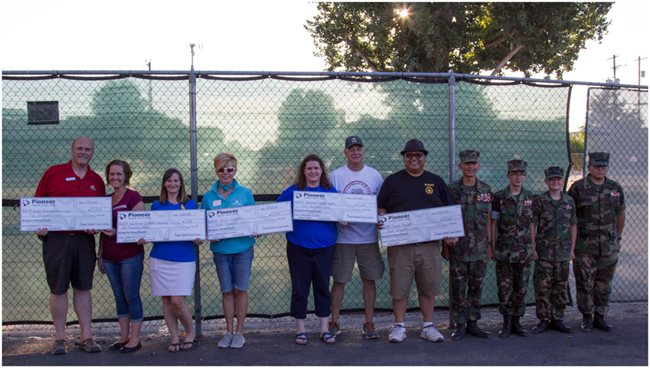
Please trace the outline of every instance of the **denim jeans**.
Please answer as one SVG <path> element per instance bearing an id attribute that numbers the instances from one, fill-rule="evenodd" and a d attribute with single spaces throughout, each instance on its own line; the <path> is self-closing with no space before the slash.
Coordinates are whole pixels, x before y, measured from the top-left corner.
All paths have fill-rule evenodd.
<path id="1" fill-rule="evenodd" d="M 129 317 L 132 322 L 139 322 L 143 320 L 143 307 L 140 295 L 140 288 L 143 269 L 144 252 L 133 257 L 120 261 L 114 262 L 104 259 L 102 260 L 104 268 L 110 282 L 116 303 L 117 318 Z"/>
<path id="2" fill-rule="evenodd" d="M 249 287 L 252 262 L 254 255 L 254 248 L 252 245 L 250 248 L 240 253 L 230 254 L 213 253 L 213 257 L 222 293 L 227 293 L 235 289 L 242 291 L 247 291 Z"/>

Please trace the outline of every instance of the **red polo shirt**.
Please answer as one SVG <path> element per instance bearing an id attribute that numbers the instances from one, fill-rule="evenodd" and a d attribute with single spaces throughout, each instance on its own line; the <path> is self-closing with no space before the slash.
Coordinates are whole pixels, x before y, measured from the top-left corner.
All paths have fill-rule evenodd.
<path id="1" fill-rule="evenodd" d="M 82 197 L 105 196 L 105 186 L 102 178 L 95 172 L 89 166 L 85 176 L 81 178 L 76 175 L 72 167 L 71 160 L 68 163 L 52 166 L 48 168 L 40 179 L 35 195 L 35 197 Z"/>
<path id="2" fill-rule="evenodd" d="M 68 163 L 52 166 L 47 169 L 41 178 L 35 193 L 35 197 L 82 197 L 105 196 L 105 186 L 102 178 L 88 166 L 88 169 L 83 179 L 76 175 L 72 167 L 71 160 Z M 73 233 L 82 233 L 75 230 Z M 66 232 L 56 232 L 59 233 L 68 233 Z"/>

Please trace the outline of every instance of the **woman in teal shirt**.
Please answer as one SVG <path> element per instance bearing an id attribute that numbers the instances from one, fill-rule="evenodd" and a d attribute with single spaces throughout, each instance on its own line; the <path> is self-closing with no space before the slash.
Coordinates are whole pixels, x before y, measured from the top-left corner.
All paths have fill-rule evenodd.
<path id="1" fill-rule="evenodd" d="M 243 237 L 224 239 L 212 239 L 210 244 L 222 294 L 222 303 L 226 324 L 227 332 L 217 345 L 221 348 L 240 348 L 244 346 L 245 340 L 242 331 L 248 308 L 248 291 L 252 262 L 254 255 L 253 246 L 255 242 L 254 237 Z M 208 210 L 247 206 L 255 204 L 251 190 L 239 184 L 234 178 L 237 171 L 237 160 L 232 153 L 220 153 L 214 159 L 214 165 L 218 179 L 209 191 L 204 194 L 201 208 Z M 237 318 L 237 326 L 233 329 L 235 314 Z"/>

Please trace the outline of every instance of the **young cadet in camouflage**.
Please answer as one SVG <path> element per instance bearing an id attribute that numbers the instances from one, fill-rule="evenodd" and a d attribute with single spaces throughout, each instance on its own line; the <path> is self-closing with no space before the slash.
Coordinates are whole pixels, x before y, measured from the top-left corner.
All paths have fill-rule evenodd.
<path id="1" fill-rule="evenodd" d="M 459 340 L 463 338 L 466 331 L 472 335 L 487 338 L 489 333 L 479 328 L 477 322 L 481 318 L 480 309 L 480 302 L 484 276 L 486 271 L 487 261 L 492 255 L 488 254 L 491 250 L 488 245 L 492 237 L 491 213 L 492 191 L 489 185 L 479 180 L 476 175 L 480 167 L 479 160 L 480 152 L 473 150 L 464 150 L 459 153 L 461 163 L 457 166 L 463 171 L 463 177 L 451 184 L 450 188 L 457 202 L 461 204 L 465 234 L 456 245 L 448 248 L 450 283 L 450 297 L 453 318 L 457 328 L 452 334 L 452 340 Z"/>
<path id="2" fill-rule="evenodd" d="M 533 330 L 533 333 L 541 333 L 550 328 L 569 334 L 572 330 L 563 323 L 564 312 L 567 302 L 567 287 L 569 275 L 569 262 L 573 260 L 577 230 L 577 221 L 575 204 L 572 198 L 563 192 L 564 180 L 563 168 L 558 167 L 550 167 L 545 170 L 545 174 L 548 191 L 533 200 L 533 225 L 531 229 L 531 236 L 533 240 L 533 256 L 535 260 L 535 266 L 533 278 L 534 283 L 537 317 L 541 320 Z"/>
<path id="3" fill-rule="evenodd" d="M 522 187 L 526 178 L 527 161 L 516 159 L 507 162 L 507 176 L 510 183 L 505 188 L 495 193 L 492 205 L 492 217 L 495 228 L 493 232 L 496 242 L 491 244 L 496 262 L 496 278 L 500 305 L 499 310 L 503 317 L 503 325 L 497 334 L 505 339 L 512 332 L 520 336 L 528 336 L 527 331 L 520 325 L 520 319 L 525 313 L 525 297 L 530 276 L 530 269 L 532 257 L 532 244 L 531 233 L 533 192 Z"/>
<path id="4" fill-rule="evenodd" d="M 574 200 L 577 206 L 578 226 L 578 233 L 576 247 L 576 258 L 574 262 L 574 273 L 576 280 L 577 302 L 579 310 L 583 315 L 581 329 L 586 332 L 591 332 L 594 327 L 608 332 L 614 327 L 604 320 L 607 313 L 611 289 L 611 283 L 615 273 L 620 246 L 620 242 L 625 222 L 625 203 L 623 189 L 618 183 L 606 177 L 609 163 L 609 153 L 603 152 L 591 152 L 589 156 L 588 168 L 589 174 L 586 178 L 576 181 L 569 190 L 569 194 Z"/>

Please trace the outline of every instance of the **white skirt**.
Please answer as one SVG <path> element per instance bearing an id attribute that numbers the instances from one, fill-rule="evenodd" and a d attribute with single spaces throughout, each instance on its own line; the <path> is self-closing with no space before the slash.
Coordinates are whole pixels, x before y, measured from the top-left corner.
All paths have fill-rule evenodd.
<path id="1" fill-rule="evenodd" d="M 149 261 L 150 271 L 151 291 L 154 296 L 188 296 L 192 295 L 192 290 L 194 282 L 196 267 L 196 262 L 180 262 L 168 261 L 150 257 Z"/>

